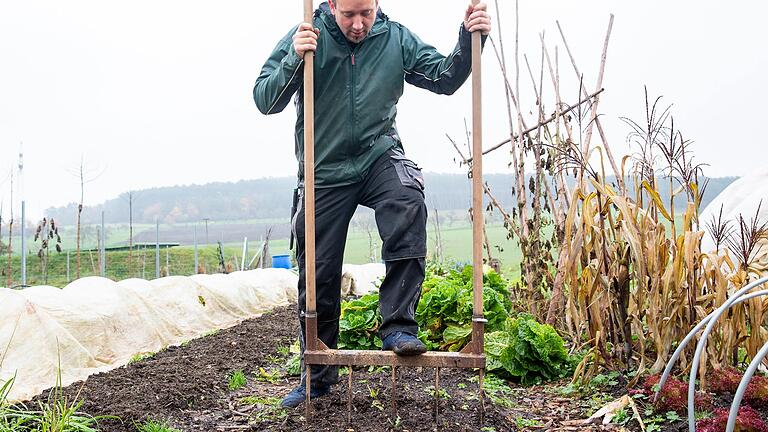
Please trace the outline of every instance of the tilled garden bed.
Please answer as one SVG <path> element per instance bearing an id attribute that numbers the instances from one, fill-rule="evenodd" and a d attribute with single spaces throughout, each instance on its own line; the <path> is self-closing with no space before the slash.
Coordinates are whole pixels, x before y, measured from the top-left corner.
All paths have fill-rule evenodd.
<path id="1" fill-rule="evenodd" d="M 297 338 L 296 306 L 277 309 L 263 316 L 177 347 L 171 347 L 149 358 L 109 372 L 95 375 L 64 390 L 71 400 L 76 396 L 85 401 L 80 411 L 96 416 L 118 416 L 120 420 L 105 419 L 99 422 L 100 431 L 119 432 L 137 431 L 135 424 L 150 419 L 163 422 L 183 431 L 388 431 L 392 430 L 407 431 L 448 430 L 454 431 L 567 430 L 610 430 L 611 426 L 573 426 L 573 420 L 584 418 L 589 408 L 583 400 L 559 396 L 549 387 L 512 388 L 494 398 L 487 398 L 484 422 L 480 424 L 480 401 L 478 397 L 477 374 L 466 370 L 442 369 L 439 391 L 435 392 L 434 368 L 400 369 L 397 384 L 397 414 L 393 417 L 391 409 L 391 371 L 387 368 L 362 368 L 353 370 L 353 405 L 349 424 L 347 404 L 347 375 L 342 371 L 341 382 L 330 396 L 319 399 L 313 403 L 313 414 L 310 420 L 305 419 L 303 406 L 293 410 L 281 410 L 277 405 L 281 397 L 298 384 L 298 378 L 285 376 L 285 365 L 289 356 L 288 348 Z M 248 384 L 236 390 L 230 390 L 227 377 L 235 370 L 243 370 Z M 436 395 L 439 401 L 435 418 Z"/>

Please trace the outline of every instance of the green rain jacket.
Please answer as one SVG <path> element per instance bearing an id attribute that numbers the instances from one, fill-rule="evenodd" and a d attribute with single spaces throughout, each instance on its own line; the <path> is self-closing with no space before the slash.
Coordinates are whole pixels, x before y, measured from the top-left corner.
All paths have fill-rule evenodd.
<path id="1" fill-rule="evenodd" d="M 324 1 L 314 13 L 313 25 L 320 30 L 314 66 L 315 96 L 315 186 L 320 188 L 350 185 L 361 181 L 372 164 L 390 148 L 402 146 L 395 127 L 398 100 L 402 96 L 405 82 L 439 94 L 452 94 L 465 82 L 471 72 L 471 34 L 461 25 L 458 43 L 449 56 L 443 56 L 433 47 L 423 42 L 404 26 L 391 20 L 379 10 L 375 22 L 366 38 L 358 44 L 353 44 L 346 39 L 330 11 L 328 3 Z M 299 180 L 303 181 L 303 59 L 297 55 L 292 45 L 297 26 L 281 39 L 262 69 L 253 89 L 253 96 L 258 109 L 265 114 L 274 114 L 282 111 L 296 93 L 297 122 L 295 128 L 295 151 L 299 164 Z"/>

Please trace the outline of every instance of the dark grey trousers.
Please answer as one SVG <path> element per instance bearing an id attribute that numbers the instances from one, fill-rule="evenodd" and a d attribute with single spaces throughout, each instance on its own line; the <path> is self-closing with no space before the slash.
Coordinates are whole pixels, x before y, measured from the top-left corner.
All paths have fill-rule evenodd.
<path id="1" fill-rule="evenodd" d="M 402 331 L 417 335 L 418 329 L 414 315 L 425 274 L 427 208 L 424 201 L 424 181 L 420 169 L 397 149 L 392 149 L 377 160 L 361 182 L 348 186 L 316 189 L 315 225 L 316 229 L 316 299 L 318 319 L 318 337 L 330 348 L 336 348 L 339 335 L 341 269 L 349 224 L 358 204 L 374 209 L 378 230 L 382 240 L 382 255 L 386 268 L 385 278 L 380 287 L 380 310 L 383 322 L 379 332 L 382 338 L 395 331 Z M 293 219 L 293 227 L 297 242 L 297 259 L 299 264 L 298 307 L 302 361 L 302 386 L 306 381 L 306 369 L 303 362 L 305 327 L 305 239 L 303 191 L 300 191 L 298 207 Z M 334 366 L 311 366 L 311 385 L 334 385 L 338 380 L 338 368 Z"/>

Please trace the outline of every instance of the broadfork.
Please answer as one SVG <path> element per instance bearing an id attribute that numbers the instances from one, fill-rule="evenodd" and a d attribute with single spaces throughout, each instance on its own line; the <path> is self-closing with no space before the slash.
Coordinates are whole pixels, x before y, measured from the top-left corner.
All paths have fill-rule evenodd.
<path id="1" fill-rule="evenodd" d="M 390 351 L 364 351 L 329 349 L 318 337 L 317 330 L 315 252 L 315 196 L 314 149 L 314 52 L 306 51 L 304 55 L 304 108 L 305 230 L 306 296 L 304 365 L 309 369 L 310 365 L 332 365 L 349 367 L 348 384 L 348 422 L 351 423 L 352 409 L 352 366 L 390 366 L 392 370 L 391 414 L 393 419 L 397 417 L 396 393 L 397 367 L 435 367 L 435 423 L 439 422 L 439 412 L 440 368 L 470 368 L 479 370 L 480 422 L 484 423 L 485 412 L 483 386 L 485 362 L 484 345 L 484 323 L 482 288 L 483 279 L 482 258 L 483 229 L 482 148 L 481 69 L 481 34 L 475 31 L 472 36 L 473 143 L 472 177 L 473 205 L 473 312 L 471 342 L 460 352 L 430 352 L 417 356 L 408 357 L 398 356 Z M 307 371 L 306 382 L 305 418 L 309 421 L 311 414 L 311 373 Z M 304 22 L 312 23 L 314 11 L 312 0 L 304 0 Z M 473 4 L 478 4 L 480 0 L 473 0 Z"/>

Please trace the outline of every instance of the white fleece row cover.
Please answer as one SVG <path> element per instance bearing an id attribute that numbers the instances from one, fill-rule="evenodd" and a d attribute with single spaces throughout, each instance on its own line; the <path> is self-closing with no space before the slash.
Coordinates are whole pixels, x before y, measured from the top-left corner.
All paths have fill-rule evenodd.
<path id="1" fill-rule="evenodd" d="M 15 380 L 10 395 L 10 400 L 26 400 L 55 385 L 60 362 L 62 386 L 87 378 L 91 374 L 107 371 L 126 364 L 135 354 L 152 353 L 203 335 L 211 330 L 227 328 L 279 306 L 297 302 L 298 275 L 287 269 L 260 269 L 229 274 L 174 276 L 154 280 L 130 279 L 117 282 L 96 276 L 76 280 L 62 289 L 49 286 L 36 286 L 22 290 L 0 289 L 0 386 L 15 375 Z"/>
<path id="2" fill-rule="evenodd" d="M 723 190 L 700 214 L 699 218 L 701 229 L 706 231 L 702 242 L 702 251 L 708 252 L 715 249 L 715 243 L 706 226 L 719 216 L 722 207 L 722 221 L 730 221 L 732 228 L 738 229 L 737 220 L 741 215 L 748 225 L 757 217 L 758 225 L 768 221 L 768 168 L 763 167 L 736 180 Z M 764 271 L 768 270 L 768 238 L 763 238 L 757 245 L 753 259 L 753 267 L 758 270 Z"/>
<path id="3" fill-rule="evenodd" d="M 362 265 L 346 264 L 342 265 L 342 273 L 341 292 L 342 296 L 361 296 L 378 291 L 381 281 L 384 277 L 386 272 L 385 265 L 381 263 L 371 263 Z"/>

